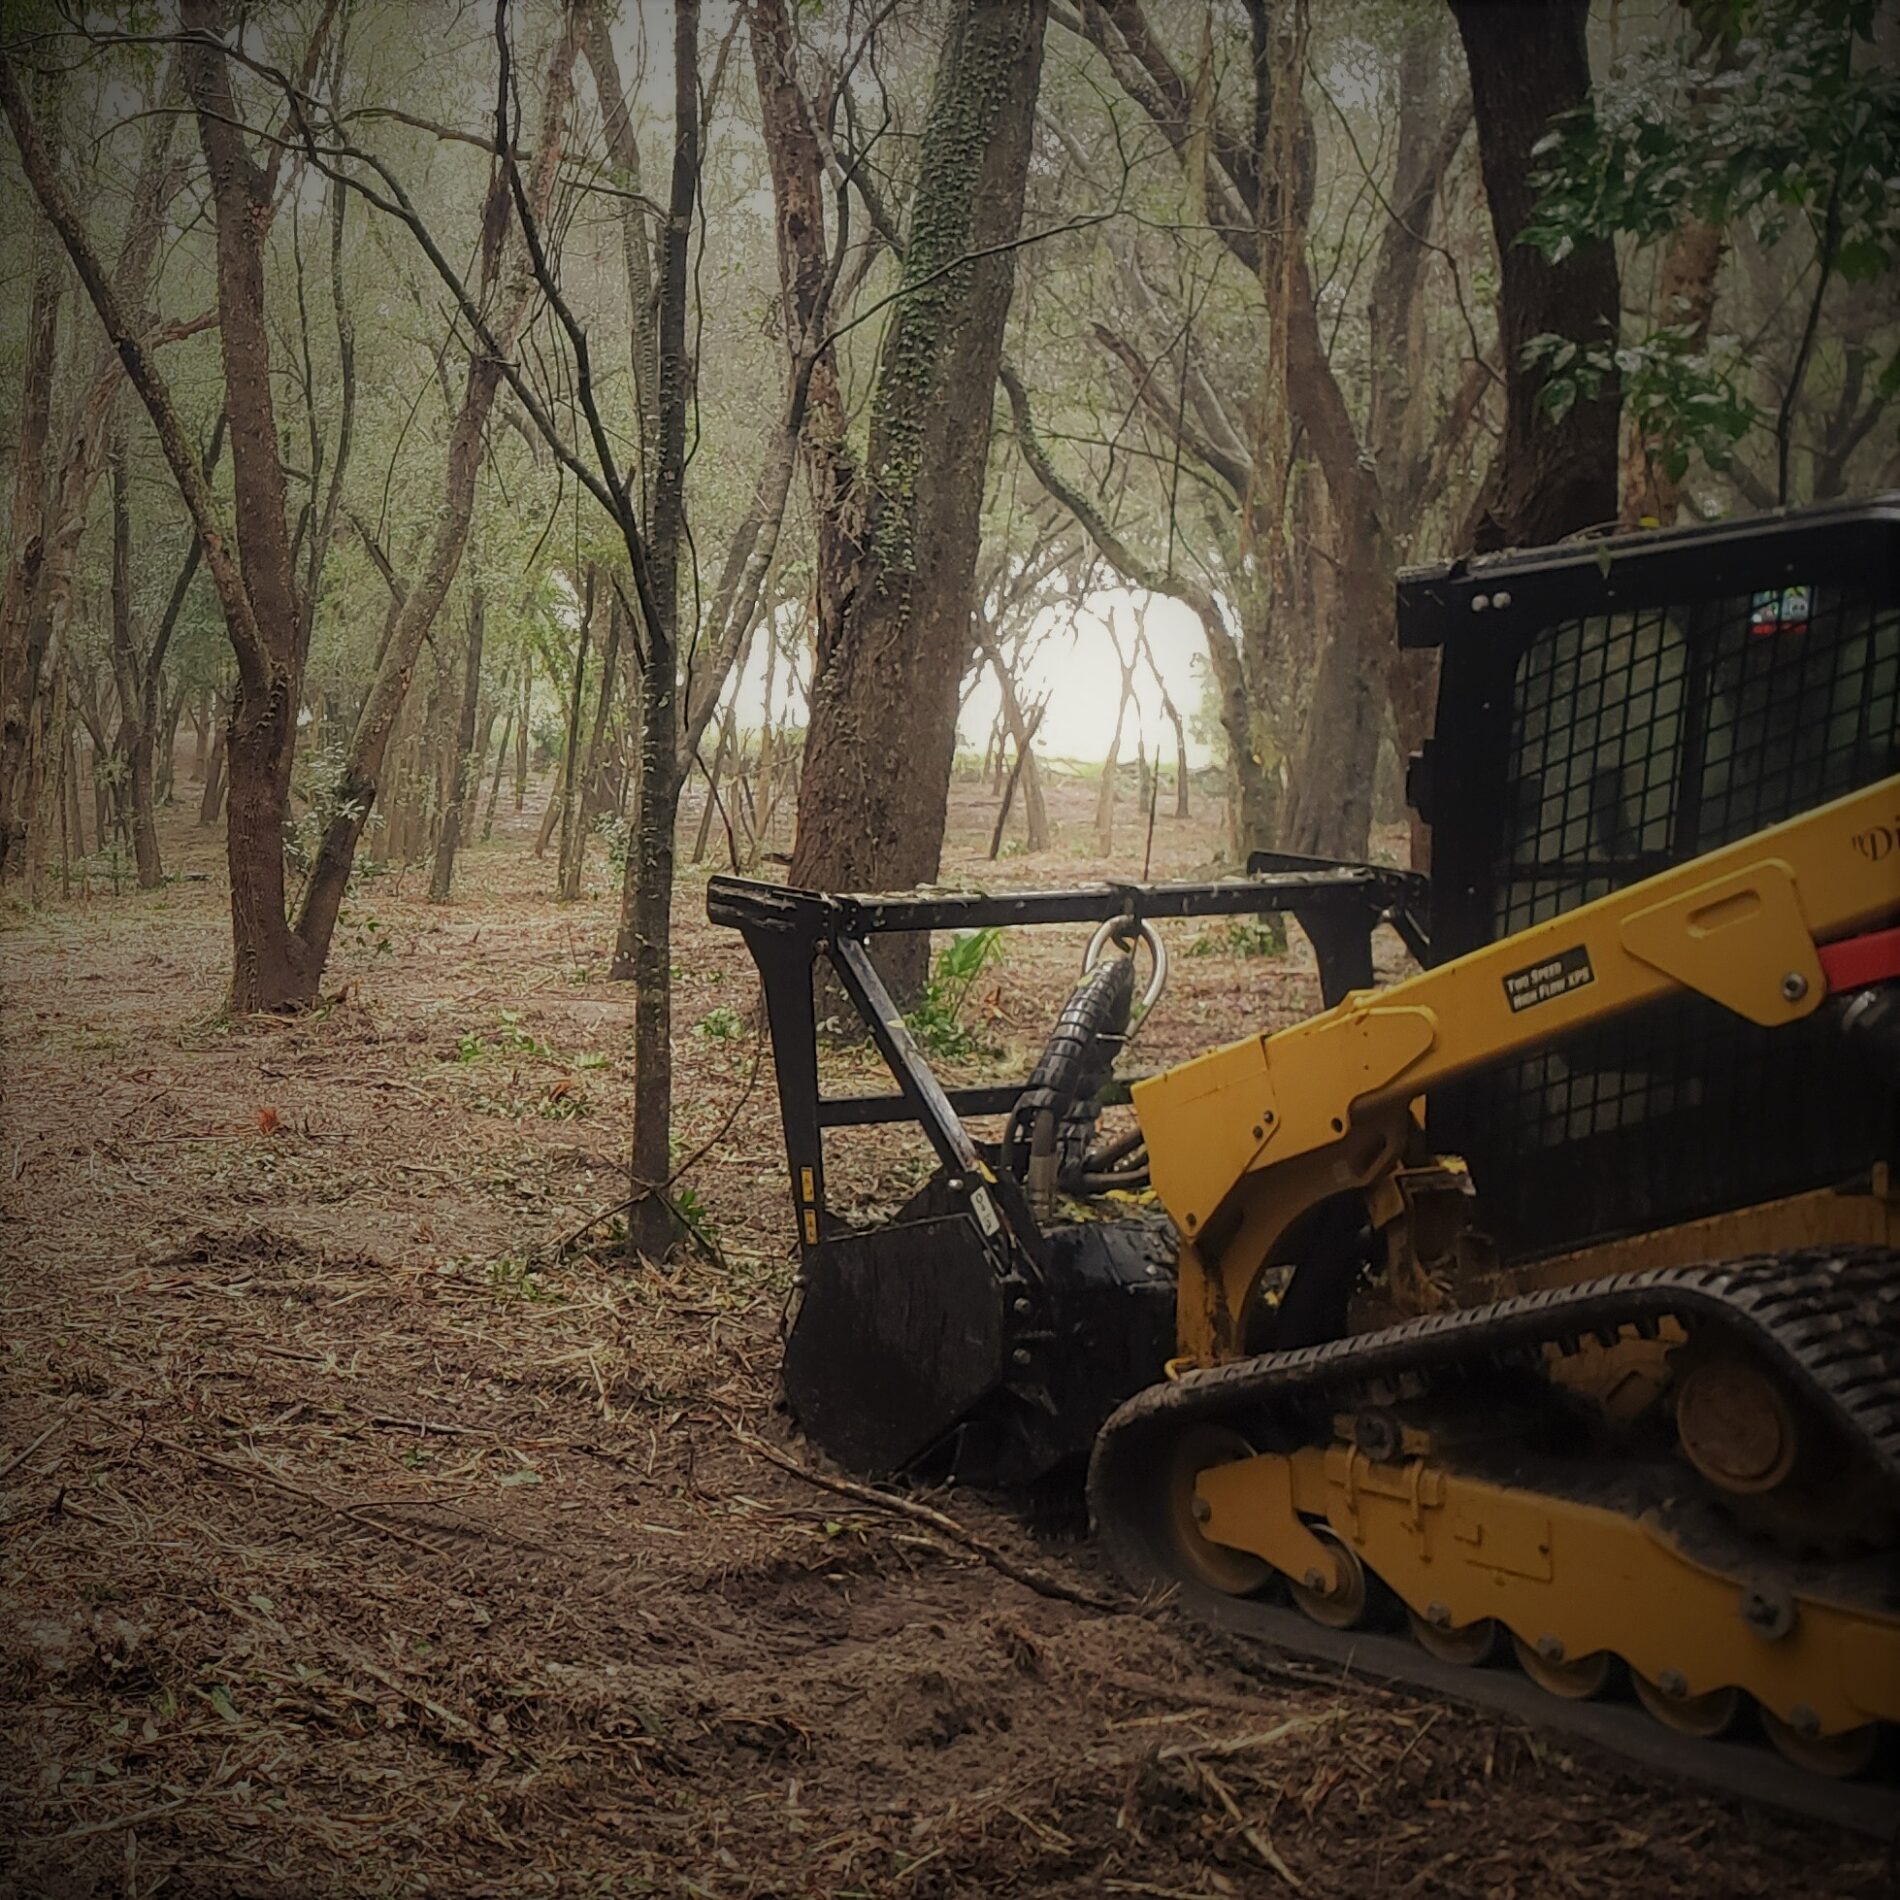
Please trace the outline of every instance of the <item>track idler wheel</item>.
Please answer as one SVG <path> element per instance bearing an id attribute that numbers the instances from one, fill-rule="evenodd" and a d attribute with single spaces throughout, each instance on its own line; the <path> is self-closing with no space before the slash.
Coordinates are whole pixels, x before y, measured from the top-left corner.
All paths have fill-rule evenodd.
<path id="1" fill-rule="evenodd" d="M 1516 1656 L 1525 1674 L 1546 1691 L 1564 1699 L 1585 1700 L 1600 1694 L 1608 1683 L 1612 1661 L 1609 1651 L 1599 1651 L 1573 1659 L 1567 1657 L 1559 1640 L 1547 1637 L 1534 1643 L 1514 1634 L 1512 1639 Z"/>
<path id="2" fill-rule="evenodd" d="M 1328 1527 L 1312 1524 L 1311 1534 L 1332 1552 L 1338 1571 L 1338 1582 L 1331 1591 L 1288 1577 L 1288 1586 L 1294 1602 L 1313 1621 L 1329 1628 L 1348 1629 L 1356 1626 L 1365 1618 L 1371 1599 L 1371 1587 L 1366 1570 L 1358 1555 Z"/>
<path id="3" fill-rule="evenodd" d="M 1408 1620 L 1413 1637 L 1427 1653 L 1442 1661 L 1465 1667 L 1479 1667 L 1490 1661 L 1498 1649 L 1502 1634 L 1500 1626 L 1494 1619 L 1484 1618 L 1455 1629 L 1446 1622 L 1433 1621 L 1430 1615 L 1408 1610 Z"/>
<path id="4" fill-rule="evenodd" d="M 1181 1573 L 1222 1594 L 1240 1596 L 1259 1590 L 1273 1576 L 1272 1568 L 1259 1556 L 1208 1540 L 1200 1529 L 1207 1510 L 1195 1491 L 1199 1474 L 1210 1466 L 1252 1458 L 1254 1449 L 1235 1431 L 1209 1425 L 1196 1427 L 1174 1438 L 1166 1449 L 1166 1472 L 1157 1474 L 1162 1534 Z"/>
<path id="5" fill-rule="evenodd" d="M 1639 1703 L 1662 1725 L 1678 1733 L 1698 1739 L 1715 1739 L 1729 1732 L 1741 1713 L 1742 1695 L 1734 1686 L 1692 1695 L 1670 1680 L 1673 1672 L 1664 1671 L 1661 1683 L 1655 1683 L 1632 1671 L 1632 1684 Z"/>
<path id="6" fill-rule="evenodd" d="M 1764 1709 L 1760 1711 L 1764 1730 L 1776 1750 L 1786 1759 L 1806 1772 L 1829 1778 L 1846 1779 L 1862 1774 L 1873 1762 L 1879 1739 L 1878 1725 L 1870 1723 L 1830 1736 L 1810 1735 Z"/>

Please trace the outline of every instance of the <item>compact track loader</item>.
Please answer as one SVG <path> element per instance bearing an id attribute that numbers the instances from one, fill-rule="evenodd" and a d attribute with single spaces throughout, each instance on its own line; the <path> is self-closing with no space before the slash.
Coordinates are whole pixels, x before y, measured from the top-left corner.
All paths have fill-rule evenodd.
<path id="1" fill-rule="evenodd" d="M 847 1466 L 1021 1484 L 1082 1465 L 1097 1534 L 1138 1587 L 1171 1586 L 1205 1612 L 1275 1603 L 1273 1638 L 1361 1657 L 1407 1636 L 1425 1682 L 1514 1683 L 1555 1710 L 1630 1691 L 1681 1752 L 1745 1725 L 1814 1777 L 1863 1774 L 1900 1718 L 1900 648 L 1900 497 L 1459 563 L 1401 578 L 1400 640 L 1441 652 L 1437 724 L 1407 788 L 1431 835 L 1432 875 L 1257 857 L 1244 880 L 1032 894 L 840 898 L 718 878 L 708 909 L 744 932 L 764 977 L 801 1249 L 800 1301 L 786 1341 L 785 1395 L 801 1428 Z M 1067 921 L 1098 925 L 1084 976 L 1026 1084 L 945 1090 L 924 1063 L 867 949 L 880 933 Z M 1131 1082 L 1138 1138 L 1098 1132 L 1144 963 L 1151 1002 L 1166 977 L 1159 919 L 1288 911 L 1318 952 L 1324 1013 Z M 826 1204 L 825 1133 L 895 1119 L 920 1123 L 938 1158 L 933 1176 L 891 1220 L 853 1225 Z M 827 961 L 899 1084 L 896 1095 L 821 1095 L 812 973 Z M 1373 988 L 1372 931 L 1395 928 L 1419 973 Z"/>

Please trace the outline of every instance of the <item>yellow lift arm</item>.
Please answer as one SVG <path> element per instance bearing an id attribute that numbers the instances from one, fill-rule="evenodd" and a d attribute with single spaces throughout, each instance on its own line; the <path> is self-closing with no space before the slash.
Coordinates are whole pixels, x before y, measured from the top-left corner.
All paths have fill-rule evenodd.
<path id="1" fill-rule="evenodd" d="M 1153 1184 L 1181 1236 L 1177 1333 L 1183 1358 L 1206 1365 L 1239 1355 L 1239 1313 L 1251 1283 L 1300 1214 L 1338 1192 L 1374 1190 L 1404 1163 L 1425 1091 L 1676 991 L 1694 990 L 1762 1026 L 1789 1024 L 1815 1011 L 1828 993 L 1817 947 L 1900 914 L 1900 775 L 1383 990 L 1354 992 L 1325 1013 L 1279 1033 L 1249 1036 L 1135 1085 L 1132 1097 L 1149 1152 Z"/>

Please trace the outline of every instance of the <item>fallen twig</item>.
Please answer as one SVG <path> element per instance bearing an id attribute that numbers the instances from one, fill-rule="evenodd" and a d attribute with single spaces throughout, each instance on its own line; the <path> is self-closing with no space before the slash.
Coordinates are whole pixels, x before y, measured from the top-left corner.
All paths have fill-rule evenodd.
<path id="1" fill-rule="evenodd" d="M 69 1843 L 85 1838 L 138 1826 L 172 1812 L 186 1805 L 190 1797 L 179 1797 L 126 1814 L 72 1828 L 57 1835 L 40 1837 L 36 1844 L 45 1845 Z"/>
<path id="2" fill-rule="evenodd" d="M 1209 1791 L 1214 1794 L 1238 1828 L 1241 1836 L 1265 1865 L 1297 1890 L 1303 1885 L 1274 1847 L 1262 1828 L 1248 1821 L 1230 1792 L 1205 1760 L 1191 1756 L 1190 1765 Z"/>
<path id="3" fill-rule="evenodd" d="M 1003 1574 L 1042 1595 L 1105 1614 L 1125 1614 L 1133 1605 L 1081 1590 L 1022 1563 L 945 1514 L 921 1503 L 850 1480 L 817 1472 L 801 1464 L 737 1425 L 730 1426 L 733 1436 L 744 1448 L 811 1484 L 866 1505 L 920 1522 L 967 1550 Z"/>
<path id="4" fill-rule="evenodd" d="M 56 1419 L 24 1448 L 0 1465 L 0 1480 L 4 1479 L 29 1458 L 58 1430 L 65 1421 L 63 1417 Z"/>
<path id="5" fill-rule="evenodd" d="M 1197 1761 L 1210 1757 L 1227 1758 L 1255 1748 L 1268 1746 L 1292 1733 L 1325 1727 L 1343 1718 L 1344 1710 L 1334 1709 L 1317 1715 L 1291 1718 L 1268 1730 L 1235 1737 L 1204 1742 L 1171 1744 L 1159 1750 L 1158 1759 Z"/>
<path id="6" fill-rule="evenodd" d="M 480 1754 L 494 1756 L 503 1752 L 488 1741 L 468 1718 L 409 1687 L 392 1674 L 366 1659 L 359 1658 L 354 1665 L 405 1700 L 432 1716 L 448 1730 L 456 1741 Z"/>

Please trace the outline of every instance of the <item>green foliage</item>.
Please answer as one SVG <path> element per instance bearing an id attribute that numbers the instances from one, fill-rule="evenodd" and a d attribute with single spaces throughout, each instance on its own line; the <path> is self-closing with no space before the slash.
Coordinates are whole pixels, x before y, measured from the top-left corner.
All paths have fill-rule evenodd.
<path id="1" fill-rule="evenodd" d="M 341 912 L 338 929 L 359 953 L 380 956 L 393 950 L 393 939 L 386 924 L 374 915 L 362 916 L 346 907 Z"/>
<path id="2" fill-rule="evenodd" d="M 675 1218 L 674 1223 L 678 1238 L 696 1240 L 710 1252 L 715 1249 L 716 1227 L 702 1198 L 692 1186 L 675 1184 L 669 1191 Z"/>
<path id="3" fill-rule="evenodd" d="M 610 812 L 604 814 L 596 821 L 595 830 L 605 843 L 609 865 L 616 879 L 623 874 L 634 843 L 634 829 L 622 815 Z"/>
<path id="4" fill-rule="evenodd" d="M 1805 269 L 1861 285 L 1886 276 L 1900 257 L 1900 77 L 1869 45 L 1874 9 L 1856 0 L 1706 0 L 1688 13 L 1688 31 L 1641 45 L 1595 87 L 1591 109 L 1565 116 L 1539 143 L 1538 206 L 1523 238 L 1555 262 L 1590 240 L 1657 246 L 1690 221 L 1749 229 L 1765 251 L 1793 236 L 1811 251 Z M 1657 324 L 1617 345 L 1539 336 L 1527 347 L 1526 362 L 1545 366 L 1542 403 L 1554 418 L 1595 392 L 1614 368 L 1644 435 L 1664 445 L 1664 467 L 1678 480 L 1695 454 L 1719 468 L 1762 415 L 1739 388 L 1740 350 L 1732 341 L 1696 348 L 1689 330 L 1665 311 Z M 1900 391 L 1900 351 L 1880 371 L 1880 393 Z"/>
<path id="5" fill-rule="evenodd" d="M 497 1012 L 497 1026 L 493 1032 L 469 1031 L 458 1037 L 455 1060 L 459 1063 L 472 1063 L 491 1056 L 525 1057 L 558 1060 L 554 1050 L 521 1027 L 519 1012 L 504 1009 Z"/>
<path id="6" fill-rule="evenodd" d="M 726 1005 L 719 1005 L 707 1013 L 694 1027 L 694 1033 L 705 1039 L 715 1041 L 732 1041 L 743 1035 L 746 1027 L 745 1018 L 740 1012 Z"/>
<path id="7" fill-rule="evenodd" d="M 1648 44 L 1624 60 L 1595 90 L 1593 109 L 1568 116 L 1540 141 L 1539 207 L 1524 237 L 1556 261 L 1585 239 L 1627 236 L 1653 243 L 1689 217 L 1720 225 L 1749 219 L 1766 246 L 1773 244 L 1800 212 L 1820 212 L 1834 199 L 1839 228 L 1837 265 L 1850 280 L 1863 281 L 1889 268 L 1900 240 L 1900 209 L 1891 182 L 1900 166 L 1900 75 L 1856 56 L 1857 31 L 1842 9 L 1815 6 L 1811 0 L 1760 0 L 1736 10 L 1746 17 L 1747 36 L 1696 45 L 1668 40 Z"/>
<path id="8" fill-rule="evenodd" d="M 545 1285 L 539 1272 L 529 1260 L 516 1256 L 504 1255 L 490 1262 L 488 1272 L 490 1290 L 500 1299 L 536 1302 L 557 1302 L 563 1296 Z"/>
<path id="9" fill-rule="evenodd" d="M 920 1045 L 939 1058 L 951 1059 L 984 1052 L 985 1047 L 974 1030 L 962 1018 L 976 981 L 1005 955 L 1004 930 L 998 925 L 959 933 L 939 951 L 916 1008 L 905 1019 Z"/>
<path id="10" fill-rule="evenodd" d="M 1543 364 L 1545 373 L 1538 392 L 1539 404 L 1554 422 L 1562 419 L 1578 400 L 1592 400 L 1613 372 L 1620 378 L 1623 402 L 1645 438 L 1665 444 L 1660 463 L 1671 480 L 1681 480 L 1694 454 L 1716 469 L 1728 465 L 1737 444 L 1763 419 L 1757 405 L 1738 387 L 1739 360 L 1731 342 L 1699 349 L 1685 327 L 1661 327 L 1629 345 L 1583 345 L 1550 332 L 1531 339 L 1524 352 L 1527 365 Z"/>
<path id="11" fill-rule="evenodd" d="M 333 822 L 343 818 L 358 819 L 367 809 L 367 800 L 362 794 L 352 794 L 346 789 L 348 750 L 340 743 L 326 746 L 298 760 L 292 788 L 303 803 L 303 809 L 284 831 L 284 849 L 287 866 L 306 879 L 313 869 L 323 840 Z"/>
<path id="12" fill-rule="evenodd" d="M 1219 924 L 1209 924 L 1186 946 L 1186 956 L 1203 957 L 1227 955 L 1247 957 L 1276 956 L 1284 954 L 1288 945 L 1284 919 L 1276 915 L 1257 917 L 1238 917 Z"/>

